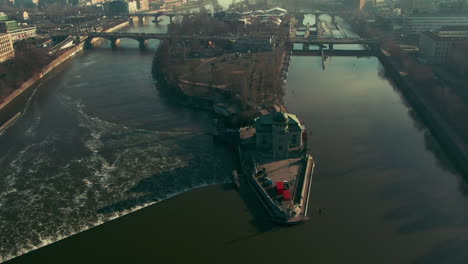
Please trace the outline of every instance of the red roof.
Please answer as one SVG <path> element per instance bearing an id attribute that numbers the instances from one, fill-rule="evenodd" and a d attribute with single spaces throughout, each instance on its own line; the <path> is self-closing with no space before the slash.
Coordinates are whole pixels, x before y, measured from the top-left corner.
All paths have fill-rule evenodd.
<path id="1" fill-rule="evenodd" d="M 291 193 L 290 190 L 284 190 L 283 192 L 283 196 L 284 200 L 289 201 L 292 199 Z"/>
<path id="2" fill-rule="evenodd" d="M 282 181 L 280 181 L 276 183 L 277 187 L 277 189 L 282 189 L 280 190 L 284 189 L 284 185 Z"/>
<path id="3" fill-rule="evenodd" d="M 279 181 L 281 182 L 277 182 L 276 184 L 277 188 L 277 193 L 279 194 L 283 194 L 284 186 L 283 182 Z"/>

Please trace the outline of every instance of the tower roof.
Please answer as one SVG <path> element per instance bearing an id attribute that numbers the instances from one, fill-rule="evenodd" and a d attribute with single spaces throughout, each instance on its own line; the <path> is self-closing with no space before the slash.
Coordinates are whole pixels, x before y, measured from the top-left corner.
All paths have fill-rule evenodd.
<path id="1" fill-rule="evenodd" d="M 272 119 L 274 122 L 281 123 L 288 123 L 289 119 L 286 113 L 281 112 L 277 112 L 273 114 Z"/>

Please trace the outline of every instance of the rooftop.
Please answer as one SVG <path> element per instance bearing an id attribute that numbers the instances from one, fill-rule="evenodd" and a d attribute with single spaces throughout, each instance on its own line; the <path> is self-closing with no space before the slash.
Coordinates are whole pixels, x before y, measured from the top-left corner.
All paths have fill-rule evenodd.
<path id="1" fill-rule="evenodd" d="M 468 40 L 468 29 L 464 29 L 466 30 L 447 30 L 431 31 L 427 31 L 423 32 L 423 34 L 430 38 L 438 40 L 450 40 L 461 41 Z"/>
<path id="2" fill-rule="evenodd" d="M 454 25 L 456 26 L 445 26 L 441 27 L 439 31 L 468 31 L 468 26 L 460 26 Z"/>
<path id="3" fill-rule="evenodd" d="M 275 116 L 275 112 L 274 114 L 269 114 L 263 115 L 255 119 L 256 124 L 258 122 L 262 124 L 268 125 L 269 124 L 273 124 L 273 117 Z M 281 113 L 286 116 L 288 120 L 288 125 L 299 125 L 301 124 L 299 119 L 298 119 L 296 115 L 288 113 Z"/>
<path id="4" fill-rule="evenodd" d="M 267 13 L 271 13 L 276 12 L 283 13 L 287 13 L 287 10 L 286 10 L 282 8 L 277 7 L 267 10 L 264 11 Z"/>
<path id="5" fill-rule="evenodd" d="M 464 21 L 468 21 L 468 17 L 464 16 L 437 16 L 432 15 L 428 16 L 414 16 L 404 17 L 404 20 L 447 20 Z"/>

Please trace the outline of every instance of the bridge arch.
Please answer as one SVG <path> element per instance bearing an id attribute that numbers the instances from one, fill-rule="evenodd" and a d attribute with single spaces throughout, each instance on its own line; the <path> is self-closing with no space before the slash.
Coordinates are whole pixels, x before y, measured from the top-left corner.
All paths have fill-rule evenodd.
<path id="1" fill-rule="evenodd" d="M 159 20 L 157 19 L 161 20 L 165 20 L 170 22 L 171 24 L 173 16 L 168 15 L 164 14 L 161 14 L 155 17 L 156 20 Z"/>
<path id="2" fill-rule="evenodd" d="M 99 41 L 99 39 L 104 40 L 110 41 L 110 45 L 113 49 L 118 47 L 122 39 L 130 39 L 135 41 L 139 44 L 139 48 L 143 50 L 147 48 L 148 40 L 153 39 L 159 39 L 158 37 L 154 37 L 134 36 L 114 36 L 110 35 L 108 36 L 90 36 L 86 41 L 85 45 L 88 49 L 94 46 L 93 43 L 97 41 Z"/>
<path id="3" fill-rule="evenodd" d="M 131 21 L 133 22 L 135 19 L 136 18 L 137 18 L 139 23 L 142 23 L 145 17 L 146 18 L 153 19 L 157 19 L 158 15 L 156 14 L 130 14 L 129 16 Z"/>
<path id="4" fill-rule="evenodd" d="M 320 18 L 322 16 L 327 14 L 323 13 L 319 12 L 321 13 L 313 13 L 314 16 L 316 20 Z"/>
<path id="5" fill-rule="evenodd" d="M 94 47 L 94 43 L 100 43 L 100 44 L 105 41 L 112 41 L 109 37 L 103 36 L 88 36 L 88 37 L 85 42 L 84 47 L 86 48 L 90 48 Z"/>
<path id="6" fill-rule="evenodd" d="M 170 21 L 170 23 L 174 23 L 174 22 L 178 23 L 183 21 L 186 17 L 186 15 L 180 14 L 172 14 L 168 15 L 165 15 L 169 17 Z"/>

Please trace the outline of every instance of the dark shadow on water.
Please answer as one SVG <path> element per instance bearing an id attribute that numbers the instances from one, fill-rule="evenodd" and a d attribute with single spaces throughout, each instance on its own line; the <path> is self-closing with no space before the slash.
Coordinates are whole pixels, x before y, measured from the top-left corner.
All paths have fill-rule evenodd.
<path id="1" fill-rule="evenodd" d="M 462 177 L 464 176 L 458 172 L 454 166 L 452 162 L 442 148 L 440 144 L 427 129 L 424 134 L 424 140 L 426 149 L 433 153 L 440 168 L 451 173 L 456 175 L 458 174 Z"/>
<path id="2" fill-rule="evenodd" d="M 435 157 L 436 161 L 440 168 L 451 173 L 459 176 L 465 183 L 468 182 L 468 176 L 463 174 L 463 172 L 449 157 L 449 152 L 445 148 L 446 143 L 439 140 L 434 137 L 432 133 L 428 129 L 426 123 L 422 120 L 418 113 L 415 111 L 413 107 L 400 90 L 399 85 L 395 82 L 391 76 L 389 76 L 384 67 L 379 63 L 379 67 L 378 74 L 381 79 L 387 80 L 393 89 L 399 96 L 401 98 L 401 102 L 408 108 L 408 115 L 412 118 L 413 122 L 415 128 L 420 131 L 424 131 L 424 140 L 426 149 L 432 153 Z M 463 189 L 462 185 L 460 188 Z"/>
<path id="3" fill-rule="evenodd" d="M 271 221 L 270 217 L 265 209 L 254 192 L 247 183 L 245 179 L 240 179 L 240 186 L 239 193 L 242 199 L 254 217 L 254 223 L 261 223 L 263 227 L 265 223 L 269 223 L 268 228 L 269 229 L 275 225 Z"/>
<path id="4" fill-rule="evenodd" d="M 436 245 L 425 255 L 420 257 L 411 263 L 416 264 L 438 264 L 442 263 L 459 264 L 464 264 L 468 263 L 468 251 L 466 250 L 468 247 L 468 239 L 457 238 L 455 239 L 450 239 Z"/>
<path id="5" fill-rule="evenodd" d="M 208 169 L 205 173 L 206 166 L 202 165 L 208 161 L 196 157 L 188 161 L 188 166 L 173 169 L 149 176 L 134 185 L 126 191 L 131 198 L 121 201 L 99 209 L 97 212 L 101 214 L 111 214 L 126 211 L 150 203 L 161 201 L 177 194 L 197 188 L 205 185 L 216 184 L 216 182 L 211 182 L 199 183 L 203 180 L 192 178 L 197 176 L 194 174 L 203 175 L 207 173 L 214 173 Z M 226 183 L 219 185 L 223 191 L 230 192 L 237 191 L 245 204 L 252 215 L 251 225 L 260 233 L 267 232 L 278 226 L 271 222 L 269 216 L 254 193 L 244 179 L 240 179 L 241 183 L 241 187 L 237 190 L 232 183 Z M 222 174 L 220 179 L 229 179 L 233 170 L 228 167 L 236 166 L 237 158 L 231 150 L 226 150 L 227 154 L 227 158 L 235 162 L 224 162 L 223 167 L 216 174 Z M 197 209 L 191 208 L 194 212 L 195 214 Z M 183 141 L 178 143 L 184 145 Z M 222 146 L 216 146 L 221 148 Z"/>
<path id="6" fill-rule="evenodd" d="M 272 231 L 281 227 L 272 222 L 270 217 L 267 212 L 263 207 L 261 203 L 254 192 L 247 183 L 246 180 L 242 174 L 240 174 L 240 188 L 234 188 L 234 184 L 230 184 L 231 188 L 236 189 L 248 210 L 252 215 L 252 219 L 249 223 L 255 228 L 257 232 L 249 235 L 239 237 L 231 240 L 224 244 L 228 245 L 244 241 L 245 240 L 249 240 L 254 237 L 262 235 L 264 233 Z"/>

